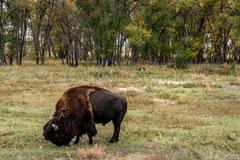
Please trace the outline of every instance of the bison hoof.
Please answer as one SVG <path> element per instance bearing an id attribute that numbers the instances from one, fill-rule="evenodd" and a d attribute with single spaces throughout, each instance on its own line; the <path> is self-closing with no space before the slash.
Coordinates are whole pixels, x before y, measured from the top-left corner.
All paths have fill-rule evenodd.
<path id="1" fill-rule="evenodd" d="M 89 145 L 92 145 L 93 143 L 93 141 L 91 139 L 89 142 Z"/>
<path id="2" fill-rule="evenodd" d="M 116 141 L 112 139 L 108 142 L 111 143 L 115 143 Z"/>

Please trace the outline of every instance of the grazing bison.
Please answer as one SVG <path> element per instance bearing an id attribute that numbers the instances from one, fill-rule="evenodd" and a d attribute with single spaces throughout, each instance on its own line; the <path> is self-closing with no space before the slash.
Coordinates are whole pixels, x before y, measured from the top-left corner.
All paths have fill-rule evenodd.
<path id="1" fill-rule="evenodd" d="M 49 140 L 57 146 L 68 145 L 72 139 L 76 136 L 75 144 L 79 142 L 79 137 L 86 133 L 89 138 L 89 144 L 92 144 L 92 136 L 95 136 L 97 132 L 96 130 L 95 123 L 101 123 L 104 125 L 112 120 L 114 127 L 114 132 L 112 137 L 109 142 L 113 143 L 118 141 L 121 123 L 123 119 L 127 109 L 127 103 L 125 98 L 109 91 L 98 87 L 90 86 L 81 86 L 72 88 L 66 91 L 56 105 L 56 110 L 53 116 L 53 118 L 48 121 L 43 128 L 44 132 L 44 136 L 46 140 Z"/>

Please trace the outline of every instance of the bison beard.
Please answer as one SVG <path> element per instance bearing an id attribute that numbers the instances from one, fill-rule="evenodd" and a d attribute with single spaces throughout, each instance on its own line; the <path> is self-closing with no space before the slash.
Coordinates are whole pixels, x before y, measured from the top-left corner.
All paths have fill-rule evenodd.
<path id="1" fill-rule="evenodd" d="M 79 137 L 86 133 L 89 138 L 89 144 L 92 144 L 92 136 L 96 135 L 97 131 L 96 130 L 95 123 L 101 123 L 104 125 L 112 120 L 114 127 L 114 132 L 112 137 L 110 143 L 117 142 L 119 138 L 120 126 L 126 112 L 127 108 L 127 103 L 125 98 L 109 91 L 101 88 L 89 86 L 80 86 L 78 87 L 72 88 L 66 91 L 56 105 L 56 111 L 54 114 L 52 119 L 47 122 L 43 128 L 44 132 L 44 136 L 46 140 L 49 140 L 57 146 L 68 145 L 75 136 L 76 136 L 75 144 L 79 142 Z"/>

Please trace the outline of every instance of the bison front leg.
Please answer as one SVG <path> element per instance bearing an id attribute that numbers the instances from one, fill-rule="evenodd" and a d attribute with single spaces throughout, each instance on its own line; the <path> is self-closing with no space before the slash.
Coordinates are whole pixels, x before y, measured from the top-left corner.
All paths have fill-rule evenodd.
<path id="1" fill-rule="evenodd" d="M 92 136 L 89 132 L 88 135 L 89 141 L 89 145 L 92 145 L 93 141 Z"/>
<path id="2" fill-rule="evenodd" d="M 84 130 L 85 130 L 88 136 L 89 140 L 89 141 L 90 146 L 93 142 L 92 137 L 96 135 L 97 133 L 96 127 L 94 123 L 92 124 L 88 124 L 90 123 L 82 125 L 84 126 Z"/>
<path id="3" fill-rule="evenodd" d="M 74 144 L 78 144 L 80 140 L 80 135 L 77 135 L 75 140 Z"/>

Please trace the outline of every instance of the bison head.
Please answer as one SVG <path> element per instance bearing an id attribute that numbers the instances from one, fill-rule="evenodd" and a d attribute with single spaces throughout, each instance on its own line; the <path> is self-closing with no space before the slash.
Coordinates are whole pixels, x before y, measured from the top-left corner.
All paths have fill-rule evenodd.
<path id="1" fill-rule="evenodd" d="M 98 133 L 97 132 L 95 124 L 87 121 L 82 121 L 79 125 L 79 122 L 77 122 L 72 118 L 60 118 L 54 117 L 46 123 L 43 128 L 44 133 L 43 134 L 45 138 L 45 139 L 50 141 L 54 144 L 58 146 L 68 145 L 75 136 L 82 135 L 86 133 L 92 136 L 94 136 Z"/>
<path id="2" fill-rule="evenodd" d="M 71 125 L 66 125 L 67 121 L 65 119 L 64 121 L 56 118 L 53 118 L 47 122 L 44 126 L 43 128 L 44 132 L 43 134 L 46 140 L 49 140 L 54 144 L 58 146 L 67 145 L 69 144 L 71 140 L 74 136 L 72 132 L 69 127 Z"/>

